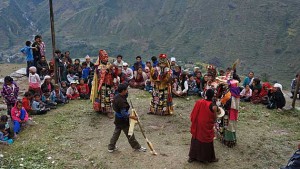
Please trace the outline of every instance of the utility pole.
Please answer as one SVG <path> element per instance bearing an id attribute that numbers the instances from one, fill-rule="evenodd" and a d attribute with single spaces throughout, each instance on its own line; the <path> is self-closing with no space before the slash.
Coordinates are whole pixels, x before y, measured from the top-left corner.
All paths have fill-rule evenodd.
<path id="1" fill-rule="evenodd" d="M 52 47 L 52 52 L 54 63 L 54 79 L 56 84 L 58 83 L 57 70 L 58 69 L 57 66 L 58 66 L 56 62 L 55 49 L 56 51 L 55 40 L 55 35 L 54 24 L 54 20 L 53 9 L 52 0 L 49 0 L 50 11 L 50 15 L 51 31 Z"/>
<path id="2" fill-rule="evenodd" d="M 300 84 L 300 71 L 298 74 L 298 78 L 296 80 L 297 84 L 296 82 L 296 86 L 293 96 L 292 108 L 295 109 L 295 104 L 297 96 L 298 90 L 299 92 Z"/>

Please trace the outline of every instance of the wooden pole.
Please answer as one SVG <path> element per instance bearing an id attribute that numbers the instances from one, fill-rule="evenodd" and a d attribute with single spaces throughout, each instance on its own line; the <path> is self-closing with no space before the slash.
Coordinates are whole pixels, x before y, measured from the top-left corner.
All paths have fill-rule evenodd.
<path id="1" fill-rule="evenodd" d="M 292 108 L 295 109 L 295 104 L 297 96 L 298 90 L 299 92 L 300 82 L 300 73 L 298 73 L 298 78 L 296 79 L 297 83 L 294 93 L 293 97 Z"/>
<path id="2" fill-rule="evenodd" d="M 54 20 L 53 9 L 52 0 L 49 0 L 50 12 L 50 17 L 51 31 L 52 47 L 52 52 L 54 63 L 54 79 L 56 84 L 58 83 L 57 70 L 56 58 L 55 53 L 56 48 L 55 43 L 55 35 L 54 24 Z"/>

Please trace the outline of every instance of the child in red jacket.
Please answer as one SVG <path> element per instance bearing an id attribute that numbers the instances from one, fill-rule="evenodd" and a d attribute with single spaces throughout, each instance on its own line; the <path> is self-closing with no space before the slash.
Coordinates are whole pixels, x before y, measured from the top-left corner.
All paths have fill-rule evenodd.
<path id="1" fill-rule="evenodd" d="M 31 114 L 32 112 L 31 102 L 33 97 L 31 92 L 25 92 L 24 97 L 22 100 L 22 104 L 25 109 L 27 113 Z"/>
<path id="2" fill-rule="evenodd" d="M 80 82 L 77 86 L 77 89 L 79 93 L 81 99 L 89 99 L 90 97 L 90 90 L 87 84 L 84 83 L 84 79 L 82 78 L 81 77 Z"/>

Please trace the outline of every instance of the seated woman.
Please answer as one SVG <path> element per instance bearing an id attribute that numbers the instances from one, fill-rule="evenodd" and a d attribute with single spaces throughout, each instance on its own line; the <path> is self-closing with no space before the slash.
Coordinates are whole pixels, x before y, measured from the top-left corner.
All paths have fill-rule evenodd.
<path id="1" fill-rule="evenodd" d="M 51 81 L 51 77 L 48 75 L 47 74 L 44 78 L 44 82 L 41 86 L 42 93 L 46 93 L 44 92 L 47 91 L 47 90 L 51 92 L 52 91 L 54 90 L 54 86 Z"/>
<path id="2" fill-rule="evenodd" d="M 260 94 L 262 87 L 260 81 L 260 79 L 258 78 L 254 78 L 253 81 L 252 86 L 251 90 L 252 88 L 252 94 L 251 101 L 254 105 L 255 104 L 261 103 L 261 98 L 259 94 Z"/>
<path id="3" fill-rule="evenodd" d="M 11 116 L 14 126 L 13 128 L 14 132 L 14 138 L 16 138 L 18 133 L 20 132 L 21 128 L 21 126 L 25 126 L 27 121 L 28 121 L 28 114 L 25 109 L 25 108 L 22 107 L 22 102 L 23 101 L 20 100 L 16 101 L 15 105 L 12 109 L 11 112 Z"/>
<path id="4" fill-rule="evenodd" d="M 134 76 L 132 80 L 129 83 L 130 87 L 134 88 L 138 88 L 143 90 L 145 86 L 145 81 L 147 80 L 147 76 L 145 72 L 144 73 L 142 67 L 139 67 L 137 71 L 134 72 Z"/>
<path id="5" fill-rule="evenodd" d="M 174 81 L 172 88 L 172 93 L 176 96 L 180 97 L 185 96 L 187 95 L 188 87 L 188 83 L 186 79 L 186 75 L 184 74 L 182 74 L 179 78 L 175 78 Z"/>
<path id="6" fill-rule="evenodd" d="M 252 94 L 252 90 L 249 85 L 245 85 L 247 86 L 241 91 L 240 96 L 240 101 L 243 102 L 250 102 L 250 101 Z"/>
<path id="7" fill-rule="evenodd" d="M 270 101 L 268 105 L 267 106 L 268 109 L 278 109 L 278 111 L 282 111 L 282 108 L 285 106 L 286 102 L 285 98 L 282 92 L 282 85 L 278 83 L 275 83 L 273 88 L 271 90 L 270 89 L 268 94 L 269 98 L 269 102 Z"/>
<path id="8" fill-rule="evenodd" d="M 200 95 L 199 92 L 199 88 L 197 88 L 197 85 L 193 75 L 191 74 L 189 74 L 188 77 L 187 81 L 188 85 L 188 92 L 187 90 L 188 95 Z"/>

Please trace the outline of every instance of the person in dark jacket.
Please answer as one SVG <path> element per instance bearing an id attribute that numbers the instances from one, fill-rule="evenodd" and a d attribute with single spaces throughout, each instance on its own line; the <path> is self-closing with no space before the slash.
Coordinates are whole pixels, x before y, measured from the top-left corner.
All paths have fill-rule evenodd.
<path id="1" fill-rule="evenodd" d="M 42 93 L 45 93 L 47 91 L 52 92 L 54 90 L 54 86 L 51 81 L 51 77 L 48 75 L 46 75 L 44 81 L 44 82 L 41 86 Z"/>
<path id="2" fill-rule="evenodd" d="M 293 155 L 288 162 L 288 164 L 284 167 L 279 168 L 281 169 L 299 169 L 300 167 L 300 144 L 298 144 L 298 149 Z"/>
<path id="3" fill-rule="evenodd" d="M 273 88 L 270 90 L 269 90 L 268 94 L 270 102 L 267 106 L 268 109 L 278 109 L 278 111 L 282 111 L 282 108 L 285 106 L 286 102 L 285 98 L 282 92 L 282 85 L 278 83 L 275 83 Z"/>
<path id="4" fill-rule="evenodd" d="M 43 78 L 47 75 L 49 75 L 49 66 L 47 61 L 46 60 L 45 56 L 41 56 L 40 60 L 37 62 L 37 72 L 42 80 L 43 79 L 45 79 Z"/>
<path id="5" fill-rule="evenodd" d="M 115 125 L 115 129 L 112 137 L 108 146 L 108 152 L 112 153 L 113 152 L 117 150 L 119 148 L 115 145 L 121 133 L 121 131 L 123 131 L 127 138 L 132 148 L 139 151 L 144 152 L 146 151 L 146 148 L 142 147 L 135 138 L 134 134 L 131 136 L 128 135 L 129 127 L 129 118 L 137 120 L 137 116 L 131 116 L 129 112 L 130 105 L 129 104 L 127 100 L 128 91 L 127 87 L 128 88 L 127 84 L 119 84 L 118 87 L 118 94 L 114 97 L 113 102 L 113 106 L 112 106 L 115 112 L 115 119 L 114 123 Z"/>

